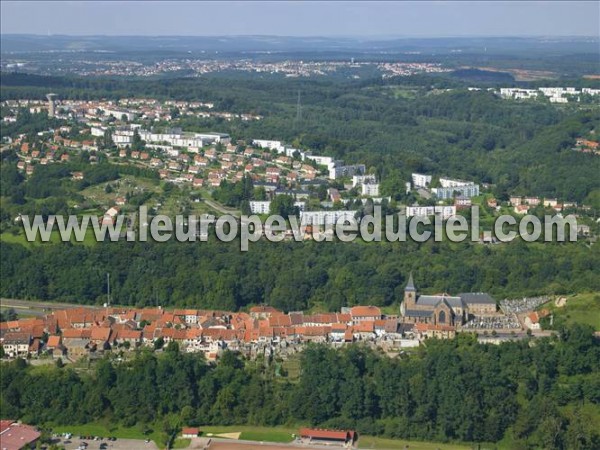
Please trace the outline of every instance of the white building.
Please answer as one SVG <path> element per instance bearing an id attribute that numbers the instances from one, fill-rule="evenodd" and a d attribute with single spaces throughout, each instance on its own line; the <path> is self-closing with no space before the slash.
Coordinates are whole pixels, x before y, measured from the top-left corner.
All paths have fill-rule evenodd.
<path id="1" fill-rule="evenodd" d="M 451 217 L 456 215 L 456 206 L 446 206 L 438 205 L 436 206 L 408 206 L 406 209 L 406 217 L 415 217 L 417 216 L 422 217 L 428 216 L 439 215 L 445 220 Z"/>
<path id="2" fill-rule="evenodd" d="M 448 178 L 443 178 L 443 177 L 439 179 L 440 183 L 440 185 L 444 188 L 448 188 L 464 186 L 466 185 L 473 184 L 473 182 L 456 179 Z"/>
<path id="3" fill-rule="evenodd" d="M 272 150 L 276 150 L 280 153 L 282 152 L 284 147 L 282 141 L 268 140 L 256 139 L 252 141 L 253 145 L 255 145 L 259 147 L 264 149 L 265 148 Z"/>
<path id="4" fill-rule="evenodd" d="M 270 214 L 270 209 L 271 201 L 249 201 L 250 209 L 252 214 Z M 301 212 L 305 210 L 306 204 L 304 201 L 294 201 L 294 206 Z"/>
<path id="5" fill-rule="evenodd" d="M 315 155 L 305 154 L 304 158 L 302 159 L 307 159 L 315 161 L 316 163 L 320 165 L 327 166 L 328 168 L 334 164 L 334 160 L 332 157 L 324 156 L 319 156 Z"/>
<path id="6" fill-rule="evenodd" d="M 375 175 L 354 175 L 352 178 L 352 187 L 355 187 L 362 184 L 367 183 L 376 183 L 377 181 Z"/>
<path id="7" fill-rule="evenodd" d="M 352 211 L 338 210 L 336 211 L 307 211 L 301 212 L 300 216 L 301 224 L 306 225 L 315 225 L 336 224 L 338 220 L 353 220 L 358 211 Z"/>
<path id="8" fill-rule="evenodd" d="M 374 197 L 378 197 L 380 194 L 380 188 L 379 190 L 380 185 L 377 183 L 363 183 L 361 189 L 361 194 L 364 196 Z"/>
<path id="9" fill-rule="evenodd" d="M 340 177 L 353 176 L 356 174 L 364 174 L 366 170 L 366 166 L 364 164 L 348 165 L 341 165 L 344 163 L 341 161 L 334 161 L 333 166 L 329 165 L 329 178 L 334 180 L 340 178 Z"/>
<path id="10" fill-rule="evenodd" d="M 454 196 L 470 198 L 479 195 L 479 185 L 472 183 L 465 184 L 456 186 L 451 186 L 439 188 L 433 188 L 431 191 L 437 198 L 442 199 L 450 199 L 456 197 Z"/>
<path id="11" fill-rule="evenodd" d="M 253 214 L 268 214 L 270 211 L 270 206 L 271 202 L 269 201 L 251 201 L 249 202 L 250 206 L 250 209 Z"/>
<path id="12" fill-rule="evenodd" d="M 417 173 L 413 173 L 412 176 L 412 182 L 414 187 L 419 188 L 426 188 L 430 184 L 432 180 L 432 176 L 430 175 L 421 174 Z"/>

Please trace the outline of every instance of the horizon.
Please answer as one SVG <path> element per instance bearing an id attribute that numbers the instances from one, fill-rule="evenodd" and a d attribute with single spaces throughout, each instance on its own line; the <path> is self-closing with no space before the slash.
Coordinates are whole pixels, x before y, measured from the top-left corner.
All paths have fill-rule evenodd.
<path id="1" fill-rule="evenodd" d="M 428 36 L 408 35 L 332 35 L 330 36 L 317 34 L 300 36 L 294 35 L 238 34 L 208 35 L 207 34 L 189 35 L 183 34 L 163 35 L 125 34 L 121 35 L 103 34 L 73 34 L 53 33 L 49 34 L 37 33 L 4 33 L 0 32 L 0 36 L 22 36 L 45 37 L 93 38 L 155 38 L 159 37 L 172 38 L 238 38 L 243 37 L 266 38 L 309 39 L 346 39 L 355 40 L 359 39 L 376 40 L 402 40 L 400 39 L 415 40 L 470 39 L 542 39 L 546 38 L 557 39 L 591 39 L 600 40 L 600 35 L 547 35 L 543 34 L 537 35 L 484 35 L 432 35 Z"/>
<path id="2" fill-rule="evenodd" d="M 394 38 L 525 37 L 587 37 L 600 35 L 600 3 L 581 1 L 469 2 L 345 2 L 255 2 L 129 2 L 40 2 L 36 1 L 20 2 L 6 0 L 0 3 L 2 35 L 55 35 L 85 37 L 98 36 L 195 37 L 251 36 L 280 37 L 317 37 L 337 38 L 352 37 L 369 39 Z"/>

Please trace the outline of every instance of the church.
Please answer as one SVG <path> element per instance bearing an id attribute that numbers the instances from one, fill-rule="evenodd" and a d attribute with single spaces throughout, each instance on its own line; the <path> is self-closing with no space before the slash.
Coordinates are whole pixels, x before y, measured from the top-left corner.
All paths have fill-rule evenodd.
<path id="1" fill-rule="evenodd" d="M 451 296 L 446 294 L 436 295 L 422 295 L 418 296 L 411 273 L 405 289 L 404 298 L 400 310 L 403 322 L 412 324 L 421 323 L 436 325 L 459 326 L 463 324 L 469 319 L 469 315 L 492 314 L 496 313 L 496 302 L 486 293 L 468 293 Z"/>

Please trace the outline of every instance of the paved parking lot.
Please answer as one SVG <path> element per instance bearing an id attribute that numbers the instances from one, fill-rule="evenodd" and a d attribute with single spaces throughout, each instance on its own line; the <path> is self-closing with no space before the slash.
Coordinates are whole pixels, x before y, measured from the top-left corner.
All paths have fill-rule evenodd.
<path id="1" fill-rule="evenodd" d="M 142 440 L 126 439 L 118 439 L 114 441 L 109 441 L 106 439 L 98 441 L 83 439 L 85 440 L 79 439 L 79 436 L 74 436 L 70 439 L 56 439 L 52 442 L 64 447 L 67 450 L 77 450 L 80 446 L 82 442 L 88 443 L 87 450 L 101 450 L 101 448 L 108 450 L 159 450 L 153 440 L 148 443 Z M 102 443 L 105 445 L 101 447 Z"/>

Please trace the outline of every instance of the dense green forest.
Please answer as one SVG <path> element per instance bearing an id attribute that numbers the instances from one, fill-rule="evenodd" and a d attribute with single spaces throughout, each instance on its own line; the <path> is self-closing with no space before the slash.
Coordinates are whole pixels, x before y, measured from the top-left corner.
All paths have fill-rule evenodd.
<path id="1" fill-rule="evenodd" d="M 7 74 L 2 77 L 2 99 L 42 96 L 50 88 L 62 98 L 119 98 L 129 96 L 211 101 L 221 110 L 259 113 L 265 117 L 257 121 L 229 121 L 181 117 L 177 124 L 188 130 L 228 131 L 234 139 L 273 138 L 352 162 L 361 162 L 380 176 L 383 193 L 403 200 L 404 184 L 414 171 L 457 177 L 490 184 L 491 192 L 502 201 L 510 194 L 539 195 L 587 203 L 600 211 L 600 157 L 571 150 L 577 137 L 590 135 L 600 122 L 600 111 L 592 105 L 553 105 L 542 102 L 516 102 L 504 100 L 485 90 L 470 92 L 460 80 L 430 76 L 350 81 L 223 79 L 128 80 Z M 67 244 L 27 246 L 2 242 L 1 296 L 66 300 L 78 303 L 102 302 L 104 273 L 110 272 L 114 281 L 114 298 L 118 303 L 130 305 L 182 305 L 234 309 L 263 301 L 288 311 L 320 306 L 333 311 L 344 305 L 365 304 L 388 305 L 398 303 L 407 272 L 414 270 L 420 287 L 429 292 L 487 291 L 497 297 L 600 291 L 597 273 L 600 258 L 597 245 L 525 244 L 519 242 L 493 247 L 466 244 L 434 243 L 330 244 L 257 242 L 246 255 L 239 252 L 239 243 L 106 243 L 86 247 Z M 15 156 L 6 151 L 2 157 L 0 219 L 9 228 L 18 213 L 70 213 L 67 200 L 82 204 L 76 190 L 129 174 L 146 177 L 157 176 L 139 168 L 111 165 L 100 152 L 98 165 L 88 165 L 85 152 L 61 166 L 40 166 L 27 180 L 17 171 Z M 24 115 L 6 130 L 36 139 L 36 132 L 55 124 L 44 115 Z M 237 192 L 237 187 L 217 190 L 214 195 L 225 204 L 239 205 L 226 196 Z M 84 170 L 85 181 L 74 183 L 68 175 L 72 170 Z M 298 90 L 302 101 L 301 120 L 295 121 Z M 251 187 L 241 182 L 240 189 L 247 192 Z"/>
<path id="2" fill-rule="evenodd" d="M 222 243 L 213 236 L 208 242 L 134 242 L 100 243 L 89 246 L 68 243 L 27 246 L 0 241 L 1 264 L 0 293 L 2 297 L 60 300 L 84 304 L 100 304 L 105 301 L 105 274 L 110 272 L 112 293 L 115 304 L 149 306 L 158 304 L 236 310 L 245 306 L 264 302 L 287 311 L 306 309 L 317 306 L 336 311 L 342 306 L 361 304 L 386 305 L 399 304 L 408 273 L 413 270 L 418 287 L 427 292 L 448 292 L 485 291 L 498 298 L 543 294 L 558 294 L 600 291 L 600 279 L 597 271 L 600 266 L 600 252 L 597 245 L 589 247 L 583 242 L 566 244 L 514 242 L 490 247 L 477 244 L 455 244 L 447 242 L 405 243 L 282 242 L 272 243 L 264 240 L 251 244 L 249 252 L 240 252 L 239 242 Z"/>
<path id="3" fill-rule="evenodd" d="M 477 344 L 474 336 L 462 335 L 453 340 L 431 341 L 417 353 L 405 358 L 391 358 L 355 344 L 338 351 L 324 346 L 309 346 L 301 355 L 301 371 L 298 378 L 291 379 L 263 361 L 245 362 L 232 353 L 226 351 L 218 365 L 208 365 L 196 355 L 179 354 L 176 344 L 170 344 L 162 355 L 143 350 L 131 361 L 117 363 L 101 360 L 93 365 L 91 372 L 62 368 L 40 370 L 20 360 L 2 364 L 0 415 L 40 425 L 74 425 L 104 419 L 130 427 L 137 425 L 150 432 L 154 426 L 167 430 L 189 425 L 216 424 L 288 425 L 307 424 L 335 428 L 354 428 L 360 433 L 392 437 L 443 441 L 496 442 L 504 438 L 512 449 L 540 448 L 551 449 L 595 449 L 600 445 L 597 410 L 600 399 L 600 346 L 588 328 L 577 326 L 560 332 L 560 337 L 506 343 L 498 346 Z"/>

